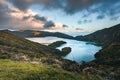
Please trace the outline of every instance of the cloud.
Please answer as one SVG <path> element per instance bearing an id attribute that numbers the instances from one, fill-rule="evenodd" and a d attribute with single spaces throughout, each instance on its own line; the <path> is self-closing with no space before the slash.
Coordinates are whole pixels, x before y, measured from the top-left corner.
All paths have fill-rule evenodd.
<path id="1" fill-rule="evenodd" d="M 0 19 L 0 29 L 38 29 L 36 30 L 41 29 L 53 29 L 54 26 L 54 29 L 59 28 L 63 28 L 63 25 L 57 25 L 57 23 L 53 21 L 48 19 L 47 17 L 41 16 L 34 12 L 30 9 L 26 9 L 26 11 L 20 10 L 19 8 L 12 6 L 14 7 L 8 7 L 8 4 L 6 0 L 0 0 L 0 16 L 1 14 Z"/>
<path id="2" fill-rule="evenodd" d="M 96 17 L 98 18 L 96 19 L 102 19 L 106 16 L 102 15 L 100 15 Z"/>
<path id="3" fill-rule="evenodd" d="M 85 29 L 80 28 L 76 28 L 77 31 L 81 31 Z"/>
<path id="4" fill-rule="evenodd" d="M 91 16 L 89 15 L 96 13 L 100 15 L 95 17 L 98 19 L 102 19 L 107 16 L 114 16 L 112 17 L 114 20 L 119 18 L 114 17 L 115 15 L 120 13 L 120 0 L 61 0 L 63 1 L 59 0 L 0 0 L 0 28 L 10 28 L 30 29 L 41 29 L 50 28 L 54 29 L 56 28 L 60 28 L 67 27 L 64 24 L 58 23 L 55 22 L 47 19 L 46 17 L 42 16 L 39 15 L 35 13 L 29 8 L 34 5 L 39 5 L 41 6 L 43 10 L 49 10 L 54 9 L 52 10 L 57 10 L 59 9 L 63 11 L 67 14 L 72 14 L 70 15 L 77 13 L 77 12 L 81 12 L 86 11 L 87 13 L 88 14 L 83 14 L 85 18 L 86 17 Z M 87 19 L 85 20 L 80 20 L 79 23 L 88 23 L 92 21 Z M 8 4 L 12 5 L 8 7 Z"/>
<path id="5" fill-rule="evenodd" d="M 110 20 L 115 20 L 115 21 L 119 19 L 120 19 L 120 14 L 116 14 L 118 15 L 115 15 L 111 17 L 110 16 Z"/>
<path id="6" fill-rule="evenodd" d="M 8 6 L 6 1 L 2 0 L 0 0 L 0 25 L 1 27 L 3 23 L 4 25 L 5 20 L 7 22 L 9 19 L 10 18 L 8 14 Z"/>
<path id="7" fill-rule="evenodd" d="M 69 26 L 65 24 L 63 24 L 64 29 L 65 28 L 68 28 Z"/>
<path id="8" fill-rule="evenodd" d="M 44 26 L 45 28 L 54 27 L 55 26 L 54 22 L 50 21 L 49 21 L 45 23 Z"/>
<path id="9" fill-rule="evenodd" d="M 47 21 L 47 18 L 43 16 L 36 15 L 33 17 L 37 20 L 39 20 L 45 22 Z"/>
<path id="10" fill-rule="evenodd" d="M 26 10 L 32 5 L 36 4 L 43 5 L 45 9 L 55 8 L 59 8 L 63 7 L 63 4 L 61 0 L 9 0 L 7 1 L 12 2 L 12 4 L 21 10 L 25 10 L 24 11 Z M 64 1 L 65 0 L 63 0 L 63 1 Z"/>
<path id="11" fill-rule="evenodd" d="M 80 20 L 79 19 L 78 24 L 90 23 L 92 22 L 92 20 L 86 19 L 82 20 Z"/>
<path id="12" fill-rule="evenodd" d="M 120 8 L 119 10 L 120 4 L 119 5 L 120 1 L 120 0 L 61 0 L 63 1 L 59 0 L 8 0 L 13 3 L 13 5 L 17 7 L 21 10 L 26 10 L 31 6 L 36 4 L 39 5 L 43 6 L 44 9 L 60 9 L 64 11 L 65 13 L 69 14 L 73 14 L 80 11 L 85 10 L 85 9 L 92 13 L 97 12 L 101 12 L 99 13 L 103 12 L 107 14 L 107 13 L 112 14 L 120 12 Z M 117 11 L 113 9 L 116 9 L 117 7 Z"/>
<path id="13" fill-rule="evenodd" d="M 28 9 L 32 6 L 36 5 L 40 5 L 41 7 L 39 9 L 41 10 L 42 7 L 42 11 L 43 10 L 56 10 L 60 9 L 61 10 L 68 15 L 72 15 L 79 12 L 83 13 L 81 14 L 82 16 L 83 14 L 83 18 L 87 18 L 91 16 L 92 14 L 96 14 L 97 12 L 98 16 L 96 16 L 97 21 L 98 20 L 103 19 L 106 17 L 110 17 L 115 15 L 119 13 L 120 13 L 120 0 L 61 0 L 63 1 L 59 0 L 7 0 L 10 2 L 16 7 L 23 11 L 27 11 L 27 9 Z M 78 21 L 79 24 L 84 23 L 88 23 L 92 21 L 90 20 L 85 20 L 83 21 Z M 44 17 L 38 17 L 36 14 L 35 18 L 37 19 L 46 20 L 46 18 Z M 87 14 L 86 14 L 83 12 L 87 12 Z M 25 18 L 27 18 L 26 16 Z M 118 19 L 117 17 L 116 19 Z"/>

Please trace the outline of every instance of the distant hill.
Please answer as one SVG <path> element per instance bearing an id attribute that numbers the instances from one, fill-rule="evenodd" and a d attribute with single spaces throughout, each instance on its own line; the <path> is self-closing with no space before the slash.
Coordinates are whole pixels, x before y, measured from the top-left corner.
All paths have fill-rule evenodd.
<path id="1" fill-rule="evenodd" d="M 62 38 L 73 39 L 73 37 L 69 35 L 63 33 L 57 32 L 53 32 L 41 31 L 27 30 L 13 31 L 11 31 L 5 30 L 13 34 L 23 37 L 28 37 L 26 38 L 31 37 L 49 37 L 49 36 Z"/>
<path id="2" fill-rule="evenodd" d="M 107 28 L 100 30 L 97 31 L 91 34 L 84 36 L 80 36 L 74 37 L 78 40 L 90 41 L 95 42 L 102 45 L 108 45 L 113 42 L 120 42 L 120 24 L 114 26 L 113 27 Z"/>

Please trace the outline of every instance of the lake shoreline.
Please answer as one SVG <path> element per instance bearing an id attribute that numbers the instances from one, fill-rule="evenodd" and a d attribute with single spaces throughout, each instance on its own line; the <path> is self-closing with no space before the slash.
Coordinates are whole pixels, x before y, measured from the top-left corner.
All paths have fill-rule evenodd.
<path id="1" fill-rule="evenodd" d="M 42 38 L 36 37 L 38 38 L 26 38 L 29 40 L 43 44 L 45 44 L 45 42 L 49 43 L 49 44 L 57 41 L 61 41 L 68 42 L 66 44 L 62 45 L 59 47 L 57 47 L 57 49 L 62 50 L 62 48 L 67 47 L 71 47 L 71 51 L 72 49 L 71 53 L 70 53 L 63 58 L 66 59 L 73 61 L 77 61 L 75 62 L 80 63 L 84 61 L 87 62 L 91 62 L 89 61 L 95 60 L 95 55 L 100 49 L 101 51 L 101 46 L 97 46 L 93 44 L 86 44 L 89 42 L 75 40 L 71 39 L 67 39 L 54 37 L 46 37 Z"/>

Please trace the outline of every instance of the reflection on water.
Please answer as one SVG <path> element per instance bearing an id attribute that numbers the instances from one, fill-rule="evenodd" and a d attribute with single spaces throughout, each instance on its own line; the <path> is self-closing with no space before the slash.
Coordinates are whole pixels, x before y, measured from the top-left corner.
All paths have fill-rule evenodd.
<path id="1" fill-rule="evenodd" d="M 64 45 L 57 48 L 57 49 L 61 49 L 60 50 L 65 47 L 71 47 L 72 49 L 71 53 L 70 53 L 63 58 L 78 62 L 84 61 L 88 62 L 95 59 L 94 54 L 100 50 L 102 48 L 94 45 L 88 44 L 86 44 L 87 42 L 73 40 L 60 38 L 54 37 L 44 37 L 42 38 L 26 38 L 29 40 L 40 43 L 47 45 L 53 42 L 62 40 L 63 41 L 67 42 L 68 43 Z"/>

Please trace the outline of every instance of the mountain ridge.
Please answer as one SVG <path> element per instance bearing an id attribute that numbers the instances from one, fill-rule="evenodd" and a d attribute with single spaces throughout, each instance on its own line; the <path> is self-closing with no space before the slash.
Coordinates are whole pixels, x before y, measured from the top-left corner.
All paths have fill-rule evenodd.
<path id="1" fill-rule="evenodd" d="M 113 26 L 109 28 L 107 28 L 100 30 L 97 31 L 88 35 L 82 36 L 76 36 L 75 39 L 80 40 L 88 41 L 95 42 L 98 44 L 102 45 L 102 46 L 106 44 L 107 45 L 108 45 L 112 42 L 120 42 L 120 37 L 119 39 L 120 35 L 120 24 Z"/>
<path id="2" fill-rule="evenodd" d="M 30 30 L 22 30 L 16 31 L 4 30 L 5 31 L 6 31 L 10 33 L 15 34 L 15 35 L 27 38 L 32 37 L 47 37 L 51 36 L 52 37 L 65 38 L 70 39 L 74 39 L 74 37 L 63 33 L 57 32 L 52 32 L 44 31 Z"/>

